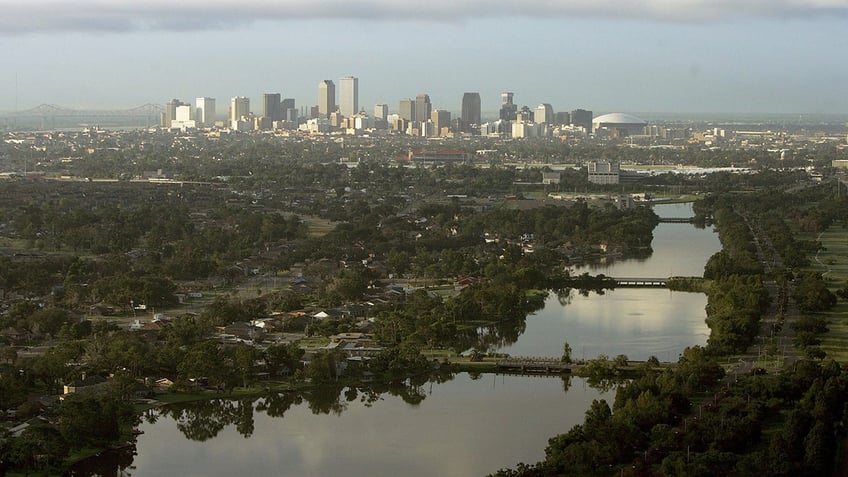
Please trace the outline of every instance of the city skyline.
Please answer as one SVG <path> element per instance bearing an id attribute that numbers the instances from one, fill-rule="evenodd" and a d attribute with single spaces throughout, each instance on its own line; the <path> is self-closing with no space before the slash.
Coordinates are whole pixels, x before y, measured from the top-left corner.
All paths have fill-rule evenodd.
<path id="1" fill-rule="evenodd" d="M 350 73 L 359 79 L 358 108 L 369 112 L 375 104 L 397 105 L 399 100 L 426 91 L 434 108 L 459 111 L 463 92 L 480 92 L 483 112 L 497 111 L 500 92 L 514 90 L 516 105 L 532 107 L 549 102 L 555 111 L 583 108 L 599 111 L 657 112 L 802 113 L 847 113 L 848 97 L 841 86 L 848 83 L 848 64 L 840 60 L 847 46 L 843 31 L 848 24 L 848 0 L 780 0 L 772 2 L 652 0 L 625 7 L 613 0 L 582 2 L 503 1 L 493 5 L 475 0 L 418 4 L 367 0 L 353 4 L 331 0 L 325 2 L 246 0 L 236 10 L 222 1 L 189 1 L 174 5 L 157 0 L 142 3 L 114 0 L 105 5 L 88 0 L 69 2 L 0 0 L 5 15 L 0 20 L 0 62 L 0 111 L 12 112 L 50 103 L 76 109 L 121 109 L 178 98 L 212 97 L 222 101 L 242 94 L 258 105 L 264 92 L 275 91 L 305 107 L 316 106 L 315 85 L 323 77 L 337 81 Z M 281 34 L 309 44 L 309 48 L 278 46 Z M 426 39 L 427 48 L 410 48 L 408 43 L 393 38 Z M 315 32 L 345 32 L 345 41 Z M 249 48 L 231 39 L 250 37 Z M 283 61 L 266 61 L 271 50 Z"/>

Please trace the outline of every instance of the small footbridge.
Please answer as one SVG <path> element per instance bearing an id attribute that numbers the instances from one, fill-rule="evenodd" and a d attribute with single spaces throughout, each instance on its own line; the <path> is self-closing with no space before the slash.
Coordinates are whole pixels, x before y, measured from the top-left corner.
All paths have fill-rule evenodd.
<path id="1" fill-rule="evenodd" d="M 497 367 L 498 371 L 528 374 L 559 374 L 570 373 L 572 369 L 572 364 L 563 362 L 560 359 L 547 357 L 511 357 L 497 361 Z"/>
<path id="2" fill-rule="evenodd" d="M 667 278 L 656 278 L 634 277 L 609 277 L 616 281 L 616 286 L 622 288 L 667 288 L 669 279 Z"/>
<path id="3" fill-rule="evenodd" d="M 695 223 L 695 217 L 662 217 L 658 219 L 660 223 Z"/>

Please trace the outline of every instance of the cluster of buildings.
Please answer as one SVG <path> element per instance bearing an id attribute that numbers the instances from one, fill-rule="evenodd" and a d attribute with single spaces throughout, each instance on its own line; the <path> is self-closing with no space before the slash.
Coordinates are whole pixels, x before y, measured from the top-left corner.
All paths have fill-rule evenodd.
<path id="1" fill-rule="evenodd" d="M 382 134 L 396 133 L 422 137 L 451 137 L 459 135 L 476 135 L 513 138 L 544 137 L 554 135 L 587 135 L 593 132 L 595 124 L 592 111 L 581 109 L 556 113 L 548 102 L 539 104 L 534 110 L 527 106 L 518 107 L 512 92 L 502 92 L 498 118 L 483 122 L 481 111 L 481 98 L 478 92 L 463 93 L 458 117 L 449 110 L 434 107 L 428 94 L 421 93 L 412 98 L 400 99 L 396 111 L 390 113 L 389 104 L 375 104 L 372 114 L 359 107 L 359 79 L 353 75 L 338 79 L 338 89 L 333 80 L 327 79 L 318 82 L 316 106 L 298 109 L 293 98 L 282 98 L 279 93 L 262 94 L 261 112 L 253 112 L 248 97 L 240 96 L 231 98 L 225 121 L 217 118 L 215 98 L 198 97 L 194 105 L 175 99 L 167 102 L 159 124 L 164 128 L 183 130 L 214 127 L 238 131 L 286 129 L 311 133 Z M 647 123 L 642 120 L 639 133 Z"/>

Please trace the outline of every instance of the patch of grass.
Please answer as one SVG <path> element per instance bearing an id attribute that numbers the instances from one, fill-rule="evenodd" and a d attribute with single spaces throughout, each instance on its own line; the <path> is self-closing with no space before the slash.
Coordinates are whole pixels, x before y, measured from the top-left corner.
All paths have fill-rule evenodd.
<path id="1" fill-rule="evenodd" d="M 840 363 L 848 363 L 848 303 L 841 301 L 832 310 L 822 313 L 827 322 L 828 331 L 820 336 L 822 341 L 821 348 L 829 357 Z"/>
<path id="2" fill-rule="evenodd" d="M 303 337 L 299 342 L 300 347 L 320 347 L 328 345 L 330 343 L 330 339 L 326 337 L 318 336 L 311 337 Z"/>
<path id="3" fill-rule="evenodd" d="M 834 291 L 845 286 L 848 281 L 848 229 L 838 225 L 833 225 L 821 234 L 799 234 L 799 238 L 806 240 L 819 240 L 825 250 L 820 250 L 818 254 L 810 257 L 811 265 L 808 270 L 822 273 L 829 288 Z M 848 304 L 840 299 L 834 308 L 821 314 L 826 318 L 829 331 L 820 336 L 822 342 L 820 348 L 831 358 L 840 363 L 848 363 Z"/>
<path id="4" fill-rule="evenodd" d="M 848 229 L 838 226 L 832 226 L 820 235 L 804 234 L 803 239 L 820 241 L 824 250 L 820 250 L 817 256 L 810 257 L 811 265 L 809 269 L 815 271 L 823 273 L 830 287 L 835 288 L 842 288 L 848 281 Z"/>
<path id="5" fill-rule="evenodd" d="M 336 223 L 315 217 L 301 217 L 307 228 L 307 235 L 310 237 L 323 237 L 336 227 Z"/>

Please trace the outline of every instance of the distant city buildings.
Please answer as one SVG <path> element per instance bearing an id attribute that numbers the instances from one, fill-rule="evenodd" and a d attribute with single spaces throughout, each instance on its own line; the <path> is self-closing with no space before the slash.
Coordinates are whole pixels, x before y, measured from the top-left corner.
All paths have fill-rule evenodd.
<path id="1" fill-rule="evenodd" d="M 286 98 L 281 101 L 281 109 L 283 116 L 283 120 L 291 122 L 297 123 L 299 115 L 294 98 Z"/>
<path id="2" fill-rule="evenodd" d="M 374 118 L 380 120 L 387 121 L 388 117 L 388 104 L 376 104 L 374 111 Z"/>
<path id="3" fill-rule="evenodd" d="M 388 104 L 381 102 L 374 106 L 373 116 L 362 110 L 359 103 L 359 80 L 353 75 L 338 78 L 339 95 L 336 97 L 336 84 L 330 79 L 319 81 L 317 106 L 302 106 L 298 111 L 294 98 L 282 98 L 281 93 L 265 93 L 261 95 L 261 114 L 251 112 L 249 99 L 243 95 L 231 98 L 226 120 L 218 125 L 237 131 L 262 130 L 308 130 L 312 132 L 344 134 L 404 134 L 425 137 L 449 137 L 460 134 L 522 139 L 555 135 L 562 140 L 579 140 L 585 138 L 614 139 L 626 137 L 632 142 L 648 136 L 666 139 L 680 139 L 686 137 L 688 133 L 648 124 L 636 117 L 620 113 L 607 114 L 594 119 L 592 110 L 577 109 L 556 113 L 551 103 L 543 102 L 534 107 L 516 104 L 513 91 L 501 92 L 498 120 L 485 123 L 482 114 L 484 108 L 479 92 L 464 92 L 458 112 L 434 105 L 428 93 L 419 93 L 413 98 L 399 99 L 397 112 L 392 115 Z M 215 126 L 216 105 L 214 98 L 198 97 L 188 120 L 184 109 L 177 124 L 177 108 L 187 105 L 176 98 L 168 101 L 160 117 L 160 125 L 165 128 L 177 127 L 182 128 L 191 127 L 188 121 L 194 121 L 197 127 L 210 128 Z M 328 119 L 327 123 L 313 123 L 308 129 L 303 123 L 310 118 Z M 704 136 L 702 143 L 710 143 L 713 136 Z"/>
<path id="4" fill-rule="evenodd" d="M 216 112 L 216 103 L 214 98 L 204 97 L 197 97 L 196 102 L 195 121 L 199 127 L 211 127 L 214 125 Z"/>
<path id="5" fill-rule="evenodd" d="M 500 94 L 502 99 L 501 106 L 499 113 L 499 118 L 504 121 L 512 121 L 516 119 L 517 115 L 517 105 L 514 104 L 513 99 L 514 96 L 512 92 L 504 92 Z"/>
<path id="6" fill-rule="evenodd" d="M 262 117 L 268 118 L 272 121 L 278 121 L 283 119 L 282 105 L 280 93 L 265 93 L 262 100 L 263 108 Z"/>
<path id="7" fill-rule="evenodd" d="M 398 114 L 400 119 L 411 122 L 416 120 L 416 101 L 409 98 L 404 99 L 400 100 Z"/>
<path id="8" fill-rule="evenodd" d="M 164 110 L 160 119 L 160 126 L 166 128 L 170 128 L 172 123 L 176 118 L 176 112 L 178 107 L 188 104 L 177 99 L 173 99 L 165 103 Z"/>
<path id="9" fill-rule="evenodd" d="M 593 112 L 591 111 L 581 109 L 572 110 L 569 114 L 569 119 L 568 123 L 572 125 L 582 127 L 587 133 L 592 131 L 592 126 Z"/>
<path id="10" fill-rule="evenodd" d="M 463 94 L 461 109 L 461 132 L 475 134 L 479 134 L 479 129 L 481 122 L 481 99 L 479 93 L 475 92 L 467 92 Z"/>
<path id="11" fill-rule="evenodd" d="M 554 116 L 553 108 L 550 104 L 546 103 L 541 103 L 536 107 L 534 115 L 534 122 L 541 124 L 554 124 L 555 119 Z"/>
<path id="12" fill-rule="evenodd" d="M 432 106 L 430 101 L 429 94 L 421 93 L 416 96 L 415 101 L 415 107 L 414 116 L 413 120 L 420 123 L 426 122 L 430 118 L 432 110 Z"/>
<path id="13" fill-rule="evenodd" d="M 436 109 L 431 114 L 431 120 L 433 124 L 433 135 L 445 137 L 450 134 L 451 113 L 446 110 Z"/>
<path id="14" fill-rule="evenodd" d="M 351 76 L 340 78 L 339 85 L 339 110 L 343 116 L 350 117 L 358 113 L 359 113 L 358 90 L 358 78 Z"/>
<path id="15" fill-rule="evenodd" d="M 250 103 L 249 98 L 242 96 L 232 97 L 230 101 L 229 116 L 230 122 L 234 122 L 247 117 L 250 115 Z"/>
<path id="16" fill-rule="evenodd" d="M 322 80 L 318 86 L 318 112 L 320 117 L 329 118 L 331 113 L 332 113 L 336 110 L 335 97 L 335 86 L 332 80 Z"/>

